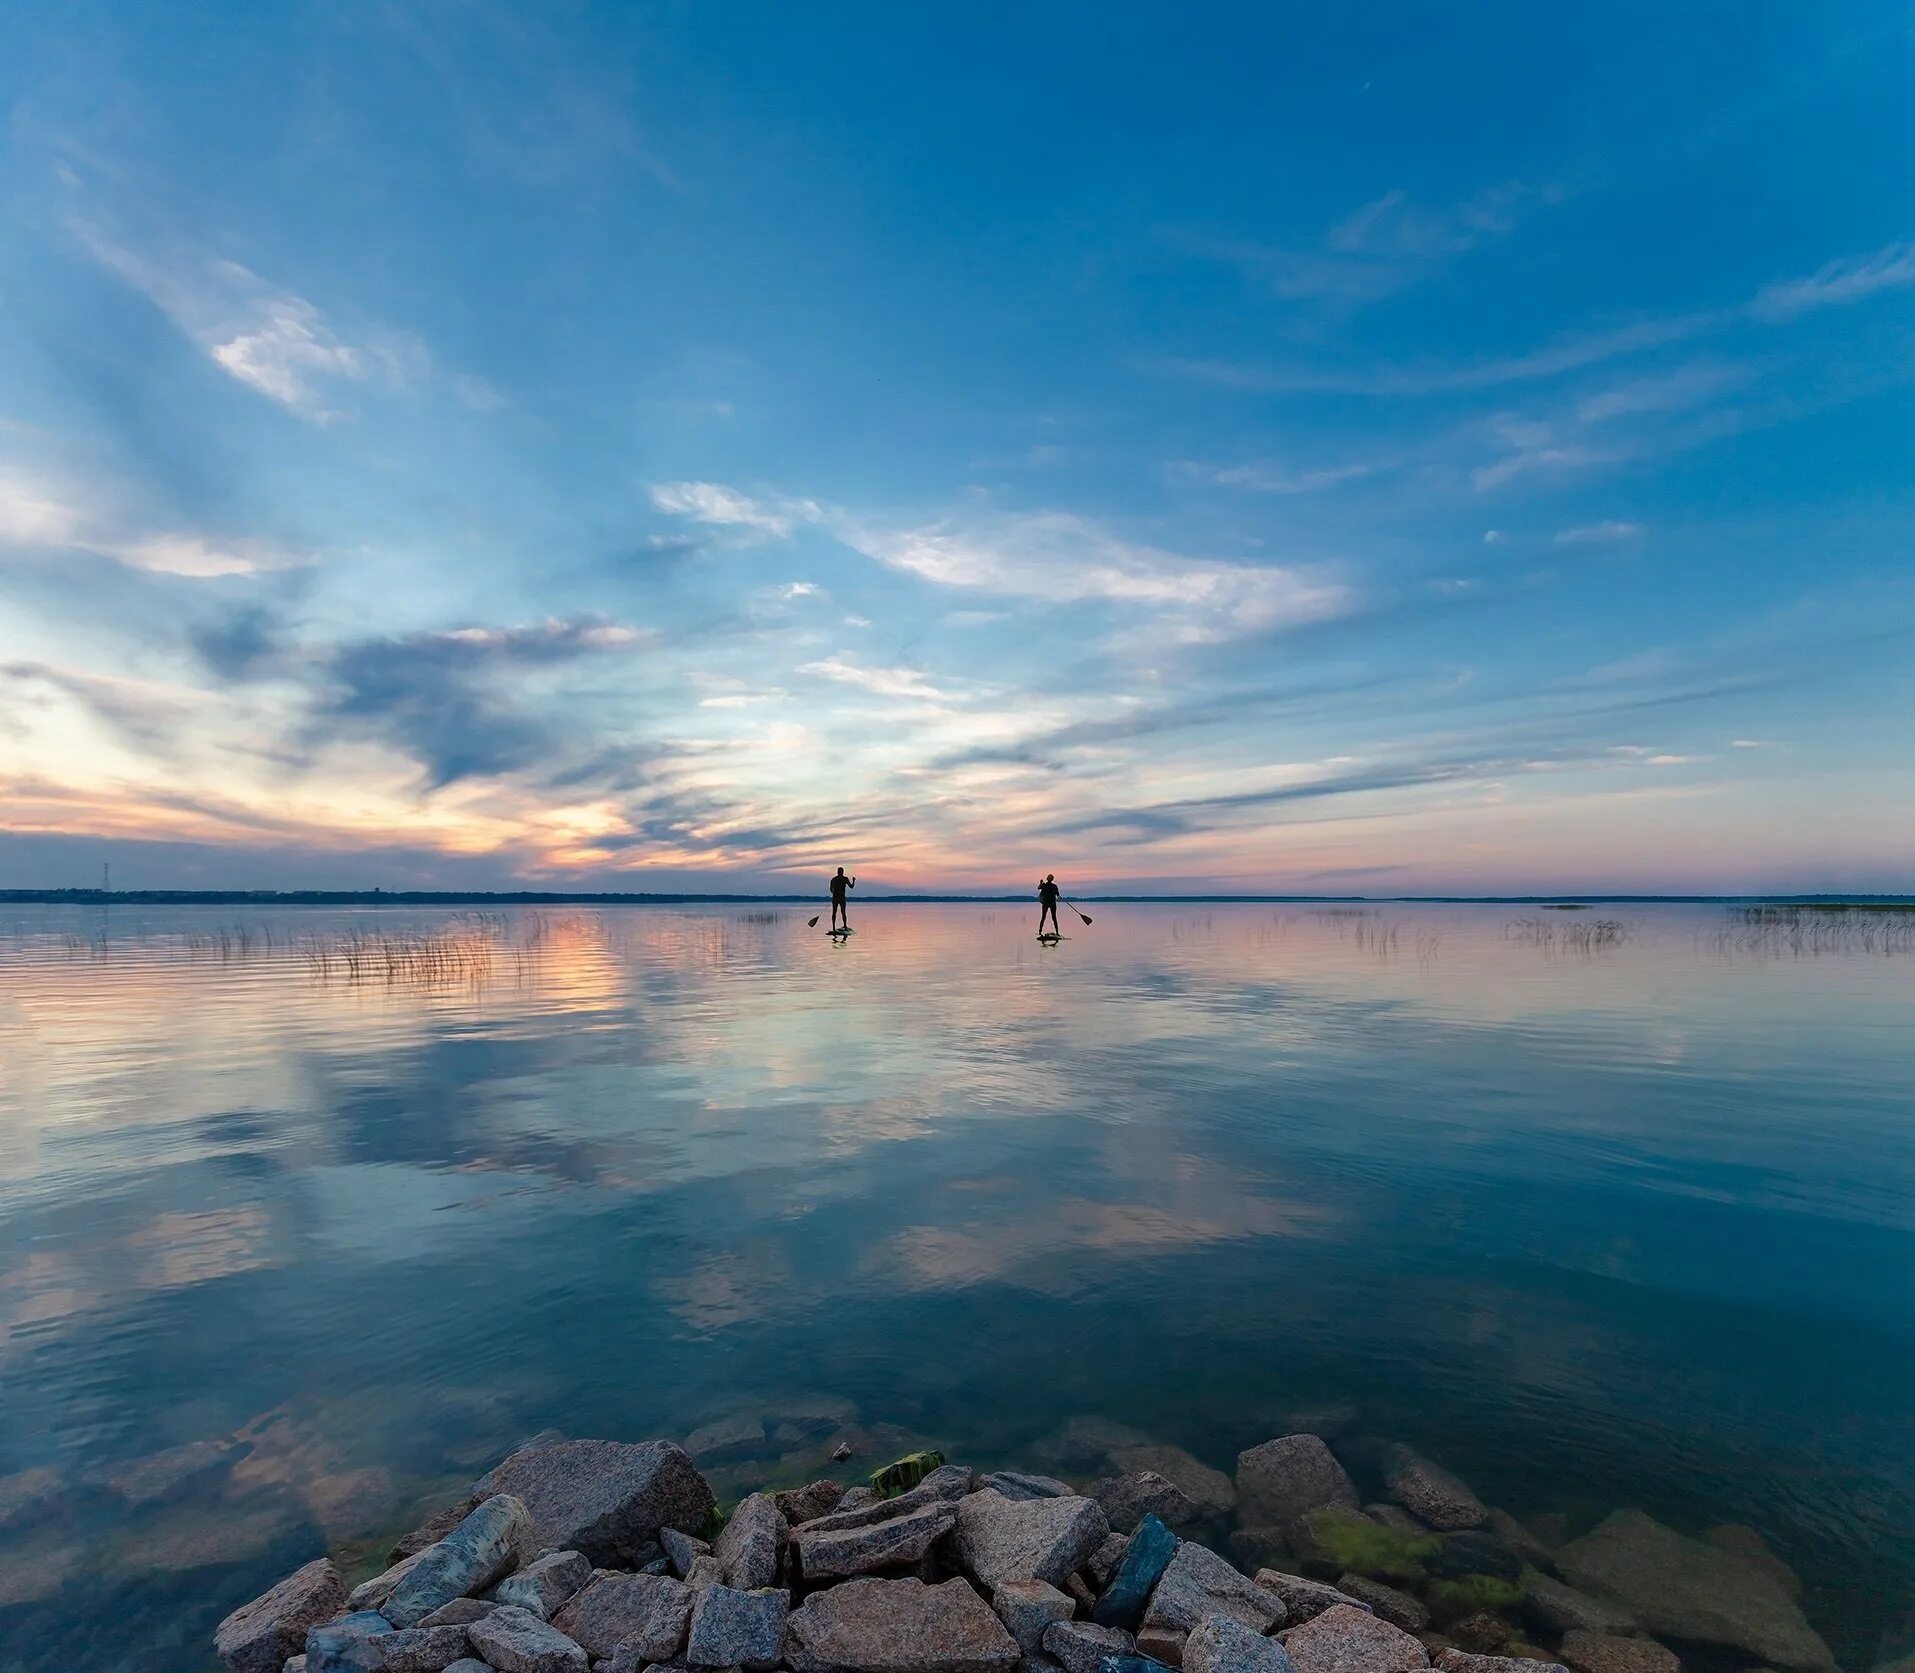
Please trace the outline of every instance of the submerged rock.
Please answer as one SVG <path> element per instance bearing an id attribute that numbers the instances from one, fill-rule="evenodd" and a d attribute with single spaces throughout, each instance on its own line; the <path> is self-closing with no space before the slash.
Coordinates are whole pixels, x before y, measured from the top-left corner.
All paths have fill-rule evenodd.
<path id="1" fill-rule="evenodd" d="M 1097 1624 L 1135 1629 L 1140 1624 L 1152 1594 L 1177 1553 L 1179 1541 L 1160 1518 L 1146 1514 L 1130 1538 L 1114 1573 L 1092 1608 L 1092 1618 Z"/>
<path id="2" fill-rule="evenodd" d="M 1418 1599 L 1387 1584 L 1361 1575 L 1345 1574 L 1337 1582 L 1337 1588 L 1390 1624 L 1413 1634 L 1425 1630 L 1430 1624 L 1430 1610 Z"/>
<path id="3" fill-rule="evenodd" d="M 1187 1493 L 1167 1478 L 1153 1471 L 1130 1471 L 1094 1484 L 1088 1493 L 1103 1509 L 1111 1527 L 1125 1533 L 1133 1531 L 1145 1515 L 1154 1515 L 1172 1527 L 1188 1523 L 1197 1518 L 1197 1506 Z"/>
<path id="4" fill-rule="evenodd" d="M 1355 1509 L 1360 1503 L 1359 1493 L 1344 1468 L 1321 1438 L 1312 1434 L 1288 1434 L 1243 1451 L 1237 1459 L 1236 1489 L 1240 1519 L 1247 1525 L 1276 1525 L 1290 1522 L 1311 1510 L 1324 1507 Z"/>
<path id="5" fill-rule="evenodd" d="M 754 1456 L 765 1445 L 766 1433 L 762 1421 L 756 1417 L 734 1415 L 705 1424 L 686 1437 L 683 1450 L 693 1459 L 710 1464 Z"/>
<path id="6" fill-rule="evenodd" d="M 1262 1635 L 1225 1616 L 1210 1616 L 1191 1630 L 1183 1650 L 1183 1673 L 1296 1673 L 1286 1649 L 1274 1639 Z"/>
<path id="7" fill-rule="evenodd" d="M 1392 1495 L 1431 1527 L 1444 1531 L 1478 1528 L 1488 1517 L 1488 1509 L 1460 1479 L 1406 1446 L 1398 1445 L 1387 1449 L 1383 1461 L 1383 1477 Z"/>
<path id="8" fill-rule="evenodd" d="M 692 1615 L 686 1647 L 686 1660 L 696 1668 L 745 1668 L 750 1673 L 760 1673 L 778 1663 L 791 1599 L 788 1591 L 768 1588 L 743 1589 L 717 1584 L 700 1593 Z"/>
<path id="9" fill-rule="evenodd" d="M 707 1527 L 716 1505 L 710 1488 L 684 1449 L 665 1441 L 630 1444 L 601 1440 L 570 1440 L 515 1452 L 474 1486 L 478 1494 L 511 1493 L 523 1501 L 533 1521 L 533 1547 L 580 1550 L 595 1563 L 607 1566 L 649 1560 L 645 1550 L 664 1528 L 691 1529 Z"/>
<path id="10" fill-rule="evenodd" d="M 581 1553 L 574 1551 L 548 1553 L 501 1581 L 495 1589 L 495 1595 L 501 1604 L 523 1607 L 549 1621 L 559 1608 L 588 1584 L 593 1578 L 592 1564 Z"/>
<path id="11" fill-rule="evenodd" d="M 822 1479 L 810 1483 L 801 1488 L 781 1491 L 770 1496 L 790 1527 L 825 1515 L 837 1509 L 845 1495 L 846 1489 L 838 1483 Z"/>
<path id="12" fill-rule="evenodd" d="M 496 1673 L 585 1673 L 590 1663 L 585 1648 L 527 1610 L 506 1605 L 468 1628 L 474 1650 Z"/>
<path id="13" fill-rule="evenodd" d="M 1428 1656 L 1419 1640 L 1365 1611 L 1340 1604 L 1326 1610 L 1309 1621 L 1280 1635 L 1297 1673 L 1411 1673 L 1428 1665 Z"/>
<path id="14" fill-rule="evenodd" d="M 1237 1503 L 1236 1489 L 1228 1476 L 1202 1462 L 1180 1447 L 1160 1445 L 1118 1447 L 1109 1457 L 1120 1472 L 1150 1472 L 1170 1480 L 1192 1500 L 1200 1519 L 1218 1519 L 1234 1513 Z"/>
<path id="15" fill-rule="evenodd" d="M 930 1586 L 916 1579 L 857 1579 L 813 1595 L 788 1617 L 785 1656 L 796 1673 L 1010 1673 L 1020 1658 L 1019 1645 L 979 1595 L 961 1578 Z"/>
<path id="16" fill-rule="evenodd" d="M 278 1673 L 285 1661 L 303 1650 L 309 1628 L 337 1616 L 347 1603 L 347 1591 L 332 1561 L 322 1558 L 309 1563 L 277 1583 L 265 1593 L 227 1615 L 216 1628 L 215 1647 L 219 1659 L 235 1673 Z"/>
<path id="17" fill-rule="evenodd" d="M 959 1565 L 988 1588 L 1015 1579 L 1040 1579 L 1061 1587 L 1111 1530 L 1103 1512 L 1094 1501 L 1076 1496 L 1012 1501 L 987 1488 L 958 1502 L 953 1547 Z"/>
<path id="18" fill-rule="evenodd" d="M 1636 1616 L 1621 1602 L 1588 1594 L 1533 1569 L 1525 1569 L 1520 1576 L 1525 1617 L 1545 1631 L 1558 1635 L 1577 1630 L 1608 1634 L 1628 1634 L 1637 1630 Z"/>
<path id="19" fill-rule="evenodd" d="M 936 1542 L 957 1525 L 956 1506 L 940 1501 L 881 1521 L 854 1527 L 816 1532 L 801 1529 L 792 1537 L 801 1573 L 807 1582 L 853 1577 L 884 1569 L 907 1566 L 927 1556 Z"/>
<path id="20" fill-rule="evenodd" d="M 1681 1662 L 1674 1653 L 1653 1639 L 1574 1630 L 1564 1635 L 1560 1648 L 1561 1660 L 1578 1673 L 1679 1673 Z"/>
<path id="21" fill-rule="evenodd" d="M 1648 1631 L 1734 1647 L 1778 1668 L 1821 1670 L 1834 1666 L 1831 1652 L 1765 1564 L 1679 1534 L 1638 1510 L 1616 1511 L 1591 1533 L 1559 1549 L 1557 1563 L 1572 1585 L 1622 1598 Z"/>
<path id="22" fill-rule="evenodd" d="M 107 1468 L 98 1477 L 99 1483 L 131 1506 L 139 1507 L 158 1502 L 197 1482 L 205 1481 L 231 1467 L 240 1444 L 230 1438 L 185 1443 Z"/>
<path id="23" fill-rule="evenodd" d="M 1263 1634 L 1285 1620 L 1285 1606 L 1273 1592 L 1257 1585 L 1215 1553 L 1188 1540 L 1180 1544 L 1152 1594 L 1144 1619 L 1146 1626 L 1166 1627 L 1187 1633 L 1208 1616 L 1220 1613 Z"/>
<path id="24" fill-rule="evenodd" d="M 595 1657 L 609 1657 L 622 1642 L 633 1641 L 646 1661 L 667 1661 L 683 1647 L 694 1601 L 692 1588 L 672 1577 L 612 1572 L 600 1574 L 554 1615 L 553 1625 L 583 1646 Z"/>
<path id="25" fill-rule="evenodd" d="M 516 1568 L 522 1551 L 532 1544 L 532 1523 L 526 1505 L 514 1496 L 502 1493 L 487 1498 L 438 1543 L 419 1553 L 393 1587 L 381 1610 L 396 1627 L 412 1626 L 452 1599 L 481 1591 Z"/>
<path id="26" fill-rule="evenodd" d="M 1285 1605 L 1287 1622 L 1295 1626 L 1334 1606 L 1347 1605 L 1372 1612 L 1370 1605 L 1329 1584 L 1265 1567 L 1255 1575 L 1255 1583 L 1274 1593 Z"/>
<path id="27" fill-rule="evenodd" d="M 786 1521 L 771 1498 L 762 1492 L 745 1497 L 712 1543 L 711 1554 L 719 1561 L 726 1586 L 748 1591 L 771 1586 L 778 1577 L 788 1534 Z"/>
<path id="28" fill-rule="evenodd" d="M 1432 1664 L 1443 1673 L 1569 1673 L 1561 1664 L 1535 1659 L 1471 1653 L 1455 1647 L 1447 1647 L 1437 1651 Z"/>

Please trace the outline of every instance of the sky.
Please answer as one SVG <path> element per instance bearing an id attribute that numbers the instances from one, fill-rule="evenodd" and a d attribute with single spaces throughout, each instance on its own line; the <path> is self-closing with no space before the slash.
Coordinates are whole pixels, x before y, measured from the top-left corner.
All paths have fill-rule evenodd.
<path id="1" fill-rule="evenodd" d="M 812 890 L 840 862 L 874 890 L 1029 888 L 1350 893 L 1915 890 L 1915 9 L 1903 4 L 783 6 L 290 0 L 277 4 L 0 4 L 0 886 L 295 887 Z"/>

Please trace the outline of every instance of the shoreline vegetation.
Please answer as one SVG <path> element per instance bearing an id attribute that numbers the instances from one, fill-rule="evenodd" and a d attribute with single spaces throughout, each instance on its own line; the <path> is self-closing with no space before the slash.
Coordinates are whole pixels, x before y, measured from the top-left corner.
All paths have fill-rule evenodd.
<path id="1" fill-rule="evenodd" d="M 1693 1537 L 1626 1507 L 1576 1531 L 1554 1514 L 1521 1521 L 1406 1444 L 1379 1440 L 1332 1447 L 1315 1433 L 1285 1433 L 1241 1452 L 1233 1476 L 1106 1418 L 1067 1421 L 1032 1469 L 979 1473 L 932 1450 L 908 1454 L 852 1483 L 830 1477 L 743 1494 L 726 1513 L 700 1466 L 753 1425 L 708 1426 L 681 1444 L 532 1437 L 383 1555 L 340 1566 L 320 1555 L 220 1622 L 215 1648 L 231 1673 L 981 1673 L 1536 1673 L 1702 1673 L 1756 1667 L 1790 1673 L 1835 1673 L 1835 1655 L 1801 1609 L 1799 1579 L 1753 1527 L 1724 1524 Z M 833 1447 L 826 1469 L 849 1475 L 856 1447 Z"/>

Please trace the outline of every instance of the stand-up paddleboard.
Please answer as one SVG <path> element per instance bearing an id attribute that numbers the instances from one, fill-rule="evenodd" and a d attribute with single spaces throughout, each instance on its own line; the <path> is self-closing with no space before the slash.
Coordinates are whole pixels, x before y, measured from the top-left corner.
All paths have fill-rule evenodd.
<path id="1" fill-rule="evenodd" d="M 1053 932 L 1046 932 L 1038 934 L 1037 939 L 1040 943 L 1054 944 L 1066 938 L 1059 933 Z"/>
<path id="2" fill-rule="evenodd" d="M 828 929 L 828 936 L 841 939 L 855 933 L 850 927 Z"/>

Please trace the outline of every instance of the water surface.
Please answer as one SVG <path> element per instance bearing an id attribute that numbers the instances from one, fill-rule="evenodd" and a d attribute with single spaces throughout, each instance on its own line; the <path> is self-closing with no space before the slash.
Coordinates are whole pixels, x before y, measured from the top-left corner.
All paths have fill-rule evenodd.
<path id="1" fill-rule="evenodd" d="M 860 904 L 851 941 L 835 946 L 792 908 L 512 912 L 13 908 L 0 928 L 0 1463 L 18 1508 L 0 1534 L 0 1667 L 198 1669 L 217 1617 L 323 1547 L 361 1562 L 528 1432 L 679 1437 L 729 1415 L 765 1424 L 760 1456 L 713 1468 L 722 1488 L 802 1477 L 842 1432 L 874 1463 L 922 1439 L 979 1464 L 1043 1462 L 1060 1423 L 1101 1413 L 1228 1469 L 1237 1449 L 1291 1428 L 1412 1441 L 1517 1514 L 1577 1530 L 1628 1504 L 1685 1529 L 1751 1523 L 1802 1573 L 1808 1613 L 1850 1669 L 1900 1648 L 1914 1572 L 1915 960 L 1904 940 L 1754 934 L 1724 909 L 1105 905 L 1056 948 L 1034 944 L 1034 908 Z"/>

